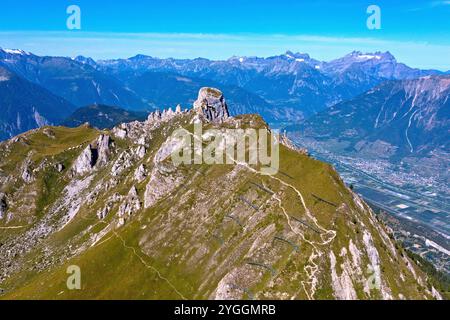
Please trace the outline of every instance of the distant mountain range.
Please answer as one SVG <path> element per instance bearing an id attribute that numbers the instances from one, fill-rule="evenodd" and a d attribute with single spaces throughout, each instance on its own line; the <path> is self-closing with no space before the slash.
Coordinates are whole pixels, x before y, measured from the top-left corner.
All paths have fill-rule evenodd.
<path id="1" fill-rule="evenodd" d="M 450 130 L 450 74 L 441 76 L 428 76 L 417 79 L 407 80 L 388 81 L 351 100 L 339 103 L 312 117 L 300 127 L 304 134 L 321 140 L 336 139 L 350 143 L 345 145 L 347 151 L 378 155 L 382 157 L 400 158 L 409 155 L 417 155 L 422 156 L 431 153 L 441 151 L 450 152 L 450 146 L 449 134 Z"/>
<path id="2" fill-rule="evenodd" d="M 304 116 L 309 116 L 338 102 L 352 98 L 387 80 L 400 79 L 412 79 L 422 76 L 444 74 L 440 71 L 413 69 L 397 61 L 389 52 L 383 53 L 365 54 L 355 51 L 341 58 L 327 62 L 322 62 L 312 58 L 308 54 L 288 52 L 284 54 L 267 58 L 251 57 L 233 57 L 224 61 L 214 61 L 200 58 L 191 60 L 187 59 L 162 59 L 141 55 L 126 59 L 98 61 L 96 68 L 114 75 L 118 78 L 126 81 L 147 72 L 169 72 L 189 77 L 212 80 L 222 85 L 228 85 L 237 86 L 260 96 L 279 110 L 278 120 L 297 120 Z"/>
<path id="3" fill-rule="evenodd" d="M 259 113 L 269 122 L 298 122 L 308 118 L 319 112 L 340 102 L 352 99 L 385 81 L 415 79 L 419 77 L 445 74 L 437 70 L 422 70 L 411 68 L 397 61 L 389 52 L 363 53 L 355 51 L 339 59 L 325 62 L 311 58 L 308 54 L 288 52 L 284 54 L 267 58 L 251 57 L 233 57 L 227 60 L 215 61 L 202 58 L 192 59 L 162 59 L 141 55 L 126 59 L 93 61 L 93 59 L 81 56 L 75 58 L 61 57 L 42 57 L 20 50 L 0 50 L 0 66 L 28 85 L 30 83 L 46 92 L 63 99 L 70 107 L 57 107 L 52 116 L 48 118 L 39 113 L 43 118 L 41 123 L 52 122 L 64 119 L 77 107 L 83 107 L 95 104 L 117 106 L 128 110 L 141 111 L 148 111 L 170 107 L 180 104 L 185 108 L 190 107 L 199 88 L 205 86 L 221 87 L 236 114 Z M 10 118 L 3 124 L 2 135 L 6 137 L 40 125 L 36 123 L 13 131 L 14 123 L 17 123 L 17 114 L 14 119 Z M 13 93 L 19 98 L 23 96 L 23 100 L 14 103 L 32 109 L 34 105 L 21 94 L 24 90 L 17 82 Z M 4 96 L 0 96 L 0 107 L 11 108 Z"/>
<path id="4" fill-rule="evenodd" d="M 134 109 L 144 109 L 146 105 L 141 98 L 127 88 L 119 81 L 112 76 L 98 71 L 93 66 L 65 57 L 40 57 L 24 51 L 18 50 L 0 50 L 0 65 L 21 77 L 40 86 L 78 106 L 83 106 L 95 103 L 101 103 L 111 105 L 119 105 L 125 108 Z"/>

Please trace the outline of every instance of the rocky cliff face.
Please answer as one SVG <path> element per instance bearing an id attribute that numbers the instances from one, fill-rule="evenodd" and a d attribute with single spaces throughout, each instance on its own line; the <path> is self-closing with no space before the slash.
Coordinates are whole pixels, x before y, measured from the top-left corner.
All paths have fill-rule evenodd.
<path id="1" fill-rule="evenodd" d="M 221 122 L 229 117 L 228 107 L 226 103 L 223 95 L 221 91 L 217 89 L 208 87 L 205 87 L 200 89 L 197 100 L 194 103 L 194 108 L 198 113 L 203 115 L 208 121 L 213 122 Z"/>
<path id="2" fill-rule="evenodd" d="M 182 112 L 178 111 L 154 112 L 146 121 L 121 124 L 110 131 L 100 132 L 89 127 L 72 128 L 54 127 L 50 136 L 43 133 L 44 129 L 32 131 L 1 144 L 0 175 L 0 208 L 3 212 L 0 219 L 0 287 L 5 289 L 4 298 L 54 298 L 59 299 L 94 298 L 267 299 L 431 299 L 434 291 L 427 283 L 425 276 L 392 241 L 369 207 L 345 185 L 330 166 L 310 158 L 303 152 L 285 145 L 280 146 L 280 171 L 272 176 L 260 174 L 257 167 L 243 163 L 232 165 L 174 165 L 170 155 L 176 146 L 171 133 L 176 129 L 192 127 L 192 122 L 201 120 L 196 110 Z M 214 106 L 214 112 L 204 114 L 204 129 L 249 128 L 267 128 L 260 117 L 252 115 L 226 117 L 226 105 L 221 94 L 215 91 L 200 94 L 206 98 L 206 108 Z M 68 290 L 66 269 L 69 265 L 78 265 L 82 273 L 82 290 Z M 34 179 L 26 184 L 20 177 L 23 162 L 32 173 Z"/>

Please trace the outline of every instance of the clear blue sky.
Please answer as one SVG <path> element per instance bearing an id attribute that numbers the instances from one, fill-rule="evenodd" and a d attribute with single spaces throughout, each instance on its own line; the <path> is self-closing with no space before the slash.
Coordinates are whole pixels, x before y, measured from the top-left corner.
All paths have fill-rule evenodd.
<path id="1" fill-rule="evenodd" d="M 446 70 L 450 69 L 450 0 L 425 1 L 377 0 L 302 1 L 298 0 L 238 0 L 216 1 L 194 0 L 128 0 L 124 1 L 86 0 L 39 0 L 2 0 L 0 6 L 0 47 L 25 49 L 39 54 L 74 56 L 80 54 L 97 58 L 127 57 L 140 53 L 163 57 L 203 57 L 221 59 L 234 55 L 250 55 L 267 56 L 290 50 L 310 53 L 316 59 L 329 60 L 354 50 L 371 51 L 390 51 L 401 61 L 417 67 L 431 67 Z M 81 9 L 82 31 L 70 31 L 66 29 L 66 7 L 76 3 Z M 366 26 L 367 8 L 371 3 L 381 7 L 381 30 L 369 30 Z"/>

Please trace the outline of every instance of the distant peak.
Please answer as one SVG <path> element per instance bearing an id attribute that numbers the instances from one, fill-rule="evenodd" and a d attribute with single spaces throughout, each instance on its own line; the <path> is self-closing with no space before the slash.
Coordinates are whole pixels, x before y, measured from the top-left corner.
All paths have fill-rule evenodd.
<path id="1" fill-rule="evenodd" d="M 92 58 L 83 56 L 81 55 L 78 56 L 73 59 L 74 60 L 80 62 L 84 64 L 86 64 L 95 65 L 96 64 L 94 60 Z"/>
<path id="2" fill-rule="evenodd" d="M 373 59 L 387 61 L 385 60 L 390 60 L 395 61 L 395 57 L 388 51 L 384 52 L 378 51 L 374 53 L 364 53 L 360 51 L 353 51 L 349 54 L 345 56 L 347 57 L 354 58 L 360 60 L 371 60 Z"/>
<path id="3" fill-rule="evenodd" d="M 129 58 L 131 60 L 139 60 L 144 59 L 151 58 L 153 57 L 146 55 L 142 54 L 138 54 L 134 56 Z"/>
<path id="4" fill-rule="evenodd" d="M 242 56 L 233 56 L 231 57 L 227 60 L 232 61 L 238 61 L 242 63 L 243 62 L 246 60 L 246 57 Z"/>
<path id="5" fill-rule="evenodd" d="M 30 55 L 32 54 L 28 52 L 20 49 L 4 49 L 0 48 L 0 51 L 2 51 L 9 54 L 20 55 Z"/>
<path id="6" fill-rule="evenodd" d="M 294 52 L 287 50 L 284 55 L 289 58 L 291 59 L 295 59 L 297 61 L 302 61 L 309 60 L 310 58 L 309 54 L 305 53 L 301 53 L 297 52 L 298 53 L 292 53 Z"/>

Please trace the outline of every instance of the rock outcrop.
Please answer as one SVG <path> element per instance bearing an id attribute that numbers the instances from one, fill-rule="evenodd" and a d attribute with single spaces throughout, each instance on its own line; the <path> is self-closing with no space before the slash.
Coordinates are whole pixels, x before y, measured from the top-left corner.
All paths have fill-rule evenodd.
<path id="1" fill-rule="evenodd" d="M 96 164 L 97 165 L 102 165 L 106 164 L 109 160 L 110 154 L 110 148 L 111 140 L 110 136 L 101 134 L 98 138 L 96 142 L 96 145 L 98 157 Z"/>
<path id="2" fill-rule="evenodd" d="M 111 140 L 110 136 L 101 134 L 97 139 L 97 140 L 87 146 L 78 157 L 75 161 L 72 168 L 73 172 L 80 175 L 85 174 L 89 172 L 96 166 L 102 166 L 108 163 L 110 155 L 110 148 Z"/>
<path id="3" fill-rule="evenodd" d="M 229 117 L 229 113 L 227 104 L 223 95 L 221 91 L 217 89 L 209 87 L 204 87 L 200 89 L 197 100 L 193 104 L 194 108 L 198 113 L 203 115 L 208 121 L 213 122 L 222 122 Z"/>
<path id="4" fill-rule="evenodd" d="M 124 224 L 128 217 L 132 215 L 141 209 L 141 204 L 136 187 L 133 185 L 129 191 L 129 192 L 124 203 L 121 204 L 118 210 L 119 221 L 118 225 L 120 226 Z"/>
<path id="5" fill-rule="evenodd" d="M 82 152 L 75 161 L 73 165 L 72 169 L 74 173 L 80 175 L 84 174 L 88 172 L 92 169 L 95 164 L 94 153 L 93 148 L 89 144 Z"/>
<path id="6" fill-rule="evenodd" d="M 4 219 L 3 218 L 6 212 L 7 208 L 6 195 L 4 193 L 0 193 L 0 219 Z"/>
<path id="7" fill-rule="evenodd" d="M 145 167 L 142 163 L 135 171 L 134 178 L 137 182 L 142 182 L 146 177 L 146 172 Z"/>
<path id="8" fill-rule="evenodd" d="M 26 167 L 24 167 L 22 173 L 21 177 L 25 183 L 31 183 L 33 181 L 33 177 L 30 168 Z"/>

